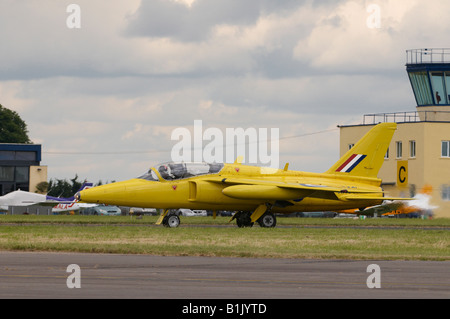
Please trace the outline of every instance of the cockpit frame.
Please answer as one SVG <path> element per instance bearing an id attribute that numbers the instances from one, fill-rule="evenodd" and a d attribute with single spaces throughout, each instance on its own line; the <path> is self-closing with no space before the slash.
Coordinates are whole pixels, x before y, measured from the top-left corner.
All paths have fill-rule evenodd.
<path id="1" fill-rule="evenodd" d="M 151 181 L 160 181 L 160 177 L 166 181 L 171 181 L 184 179 L 197 176 L 212 174 L 217 174 L 223 169 L 224 165 L 223 163 L 190 162 L 168 162 L 160 164 L 153 167 L 146 173 L 137 178 L 144 179 Z"/>

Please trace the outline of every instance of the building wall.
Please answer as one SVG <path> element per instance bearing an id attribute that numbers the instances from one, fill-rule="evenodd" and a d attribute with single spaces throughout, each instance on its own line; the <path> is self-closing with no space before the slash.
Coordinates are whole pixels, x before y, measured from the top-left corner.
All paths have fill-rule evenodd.
<path id="1" fill-rule="evenodd" d="M 435 217 L 450 217 L 450 198 L 446 195 L 450 190 L 450 158 L 442 158 L 441 153 L 441 141 L 450 139 L 450 123 L 428 122 L 412 122 L 410 123 L 399 123 L 390 144 L 389 151 L 389 157 L 385 161 L 378 175 L 382 180 L 382 187 L 388 192 L 387 196 L 411 197 L 420 192 L 426 186 L 431 186 L 432 190 L 430 204 L 439 207 L 433 210 Z M 348 145 L 356 143 L 363 135 L 371 129 L 374 125 L 341 126 L 340 151 L 342 156 L 348 149 Z M 415 140 L 416 150 L 415 158 L 410 156 L 410 142 Z M 397 144 L 400 140 L 402 144 L 402 158 L 397 158 Z M 400 171 L 402 166 L 407 169 L 407 176 L 404 170 Z M 407 183 L 400 182 L 407 177 Z"/>
<path id="2" fill-rule="evenodd" d="M 29 191 L 32 192 L 38 192 L 36 188 L 37 185 L 42 182 L 47 182 L 47 176 L 48 178 L 47 170 L 47 166 L 30 166 L 30 172 Z"/>

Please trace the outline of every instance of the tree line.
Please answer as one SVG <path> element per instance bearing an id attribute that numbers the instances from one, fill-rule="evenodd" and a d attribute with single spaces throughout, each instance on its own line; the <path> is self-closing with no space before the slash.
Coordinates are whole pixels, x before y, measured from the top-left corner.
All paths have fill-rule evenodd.
<path id="1" fill-rule="evenodd" d="M 5 107 L 0 104 L 0 143 L 15 143 L 30 144 L 33 142 L 29 139 L 27 125 L 21 118 L 18 113 Z M 78 175 L 75 175 L 75 177 L 69 180 L 65 179 L 52 179 L 48 182 L 42 182 L 37 185 L 37 190 L 41 193 L 46 193 L 51 196 L 58 197 L 72 197 L 81 187 L 84 181 L 78 180 Z M 102 180 L 93 186 L 103 185 Z"/>
<path id="2" fill-rule="evenodd" d="M 0 103 L 0 143 L 21 143 L 30 144 L 32 143 L 28 135 L 28 131 L 26 123 L 22 120 L 18 113 L 9 109 L 4 107 Z"/>
<path id="3" fill-rule="evenodd" d="M 69 180 L 65 179 L 50 179 L 49 183 L 43 182 L 47 184 L 42 185 L 43 189 L 37 189 L 40 191 L 50 196 L 57 197 L 62 197 L 66 198 L 71 197 L 78 191 L 86 180 L 82 181 L 78 180 L 78 176 L 76 173 L 75 177 Z M 92 186 L 98 186 L 104 184 L 101 180 Z M 47 187 L 45 190 L 45 185 Z"/>

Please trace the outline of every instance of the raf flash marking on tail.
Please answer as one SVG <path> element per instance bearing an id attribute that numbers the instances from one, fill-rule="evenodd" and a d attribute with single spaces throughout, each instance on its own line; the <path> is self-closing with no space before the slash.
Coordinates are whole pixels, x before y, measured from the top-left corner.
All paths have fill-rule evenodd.
<path id="1" fill-rule="evenodd" d="M 350 158 L 341 165 L 336 171 L 337 172 L 343 172 L 348 173 L 352 171 L 366 156 L 366 155 L 357 154 L 353 154 Z"/>

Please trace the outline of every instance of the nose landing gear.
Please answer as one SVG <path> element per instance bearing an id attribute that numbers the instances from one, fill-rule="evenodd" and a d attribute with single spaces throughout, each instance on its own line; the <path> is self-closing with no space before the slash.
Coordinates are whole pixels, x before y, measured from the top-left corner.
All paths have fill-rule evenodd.
<path id="1" fill-rule="evenodd" d="M 171 214 L 164 217 L 163 222 L 162 222 L 165 227 L 175 228 L 179 226 L 180 224 L 180 220 L 178 216 L 174 214 Z"/>

